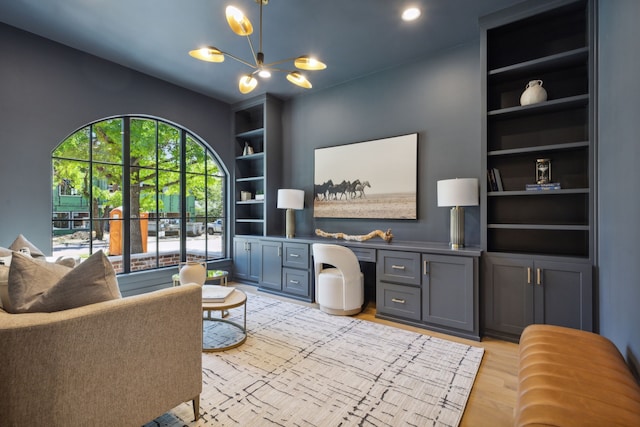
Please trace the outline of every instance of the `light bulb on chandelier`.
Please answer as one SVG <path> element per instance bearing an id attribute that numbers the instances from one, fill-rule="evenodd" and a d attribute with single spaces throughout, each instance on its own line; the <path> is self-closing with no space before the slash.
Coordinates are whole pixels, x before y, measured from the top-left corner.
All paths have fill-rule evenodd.
<path id="1" fill-rule="evenodd" d="M 259 51 L 255 52 L 250 36 L 253 32 L 253 27 L 251 22 L 241 10 L 233 6 L 228 6 L 225 11 L 226 19 L 229 26 L 234 33 L 241 36 L 246 36 L 252 53 L 252 62 L 247 61 L 215 47 L 209 46 L 193 50 L 188 53 L 193 57 L 206 62 L 224 62 L 225 55 L 255 70 L 248 74 L 244 74 L 239 78 L 238 86 L 241 93 L 246 94 L 254 90 L 258 84 L 258 80 L 254 77 L 255 73 L 262 78 L 270 78 L 272 72 L 277 71 L 287 73 L 286 79 L 293 84 L 308 89 L 313 86 L 305 76 L 296 70 L 287 70 L 273 66 L 292 61 L 296 69 L 313 71 L 326 69 L 326 64 L 308 55 L 304 55 L 264 64 L 264 54 L 262 48 L 262 6 L 267 4 L 269 0 L 255 0 L 260 6 Z"/>

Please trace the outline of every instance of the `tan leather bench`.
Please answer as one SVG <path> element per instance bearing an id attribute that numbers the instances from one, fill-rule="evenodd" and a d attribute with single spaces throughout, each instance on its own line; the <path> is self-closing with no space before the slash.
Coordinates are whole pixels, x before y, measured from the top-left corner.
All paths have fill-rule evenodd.
<path id="1" fill-rule="evenodd" d="M 520 339 L 518 388 L 514 426 L 640 426 L 640 386 L 632 374 L 619 351 L 611 341 L 598 334 L 550 325 L 531 325 L 525 329 Z"/>

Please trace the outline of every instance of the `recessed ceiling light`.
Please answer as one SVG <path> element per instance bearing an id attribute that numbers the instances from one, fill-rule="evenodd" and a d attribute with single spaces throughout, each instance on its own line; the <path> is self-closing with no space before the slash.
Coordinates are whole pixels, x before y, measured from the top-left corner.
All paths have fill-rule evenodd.
<path id="1" fill-rule="evenodd" d="M 405 9 L 402 14 L 402 19 L 405 21 L 412 21 L 416 19 L 421 15 L 421 10 L 416 7 L 412 7 Z"/>

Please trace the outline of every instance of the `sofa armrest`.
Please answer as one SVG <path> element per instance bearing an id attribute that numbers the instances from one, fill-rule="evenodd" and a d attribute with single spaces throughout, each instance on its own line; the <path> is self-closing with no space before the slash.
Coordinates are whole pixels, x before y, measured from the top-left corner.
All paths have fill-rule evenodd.
<path id="1" fill-rule="evenodd" d="M 142 425 L 181 403 L 198 397 L 202 387 L 201 353 L 202 347 L 202 317 L 201 288 L 196 285 L 186 285 L 54 313 L 0 314 L 0 419 L 4 425 L 47 425 L 56 426 L 95 425 Z"/>

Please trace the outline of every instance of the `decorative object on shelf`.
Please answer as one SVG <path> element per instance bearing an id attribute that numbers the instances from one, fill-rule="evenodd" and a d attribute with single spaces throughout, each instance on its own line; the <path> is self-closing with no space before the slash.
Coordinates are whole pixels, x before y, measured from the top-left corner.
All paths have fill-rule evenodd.
<path id="1" fill-rule="evenodd" d="M 207 274 L 206 262 L 190 261 L 180 263 L 180 267 L 179 276 L 180 284 L 193 283 L 203 286 L 205 282 Z"/>
<path id="2" fill-rule="evenodd" d="M 532 80 L 526 85 L 526 89 L 522 94 L 520 98 L 520 104 L 523 106 L 543 102 L 547 100 L 547 94 L 546 90 L 542 86 L 544 81 L 540 80 Z"/>
<path id="3" fill-rule="evenodd" d="M 278 189 L 277 208 L 280 209 L 286 209 L 286 238 L 293 238 L 295 234 L 295 221 L 294 210 L 300 210 L 304 208 L 304 191 L 296 189 Z"/>
<path id="4" fill-rule="evenodd" d="M 391 243 L 393 236 L 389 228 L 385 233 L 381 230 L 375 230 L 365 235 L 348 235 L 340 232 L 336 233 L 329 233 L 324 231 L 320 229 L 316 229 L 315 234 L 321 237 L 330 238 L 358 241 L 365 241 L 371 239 L 375 237 L 379 237 L 386 241 L 387 243 Z"/>
<path id="5" fill-rule="evenodd" d="M 489 168 L 487 172 L 489 187 L 489 191 L 504 191 L 501 175 L 497 168 Z"/>
<path id="6" fill-rule="evenodd" d="M 441 180 L 437 182 L 437 189 L 438 207 L 451 207 L 450 218 L 450 245 L 452 249 L 464 248 L 464 210 L 463 206 L 477 206 L 479 203 L 478 180 L 475 178 L 454 178 L 456 179 Z"/>
<path id="7" fill-rule="evenodd" d="M 243 156 L 251 155 L 254 154 L 254 150 L 253 147 L 250 146 L 248 142 L 245 142 L 244 148 L 243 151 Z"/>
<path id="8" fill-rule="evenodd" d="M 548 184 L 551 180 L 551 160 L 546 158 L 536 159 L 536 184 Z"/>
<path id="9" fill-rule="evenodd" d="M 258 81 L 255 77 L 256 74 L 263 79 L 269 78 L 272 72 L 278 71 L 287 73 L 287 81 L 304 88 L 312 88 L 311 84 L 307 78 L 297 70 L 286 70 L 275 66 L 291 61 L 298 70 L 322 70 L 326 68 L 325 64 L 312 57 L 305 55 L 266 63 L 262 45 L 262 28 L 263 6 L 268 4 L 268 0 L 256 0 L 260 7 L 259 36 L 259 48 L 256 54 L 250 35 L 253 33 L 253 27 L 247 16 L 240 10 L 233 6 L 227 6 L 225 13 L 227 22 L 232 31 L 239 36 L 246 36 L 253 56 L 249 62 L 214 47 L 209 46 L 189 51 L 191 56 L 197 59 L 209 62 L 224 62 L 225 55 L 253 69 L 251 73 L 242 75 L 239 80 L 239 89 L 241 93 L 246 94 L 254 90 L 258 86 Z"/>
<path id="10" fill-rule="evenodd" d="M 258 191 L 257 190 L 255 197 L 256 200 L 264 200 L 264 194 L 262 192 Z"/>
<path id="11" fill-rule="evenodd" d="M 248 201 L 252 199 L 252 193 L 250 192 L 245 191 L 241 191 L 241 201 Z"/>
<path id="12" fill-rule="evenodd" d="M 527 184 L 525 188 L 528 191 L 553 190 L 558 190 L 562 189 L 560 183 L 547 183 L 545 184 Z"/>

